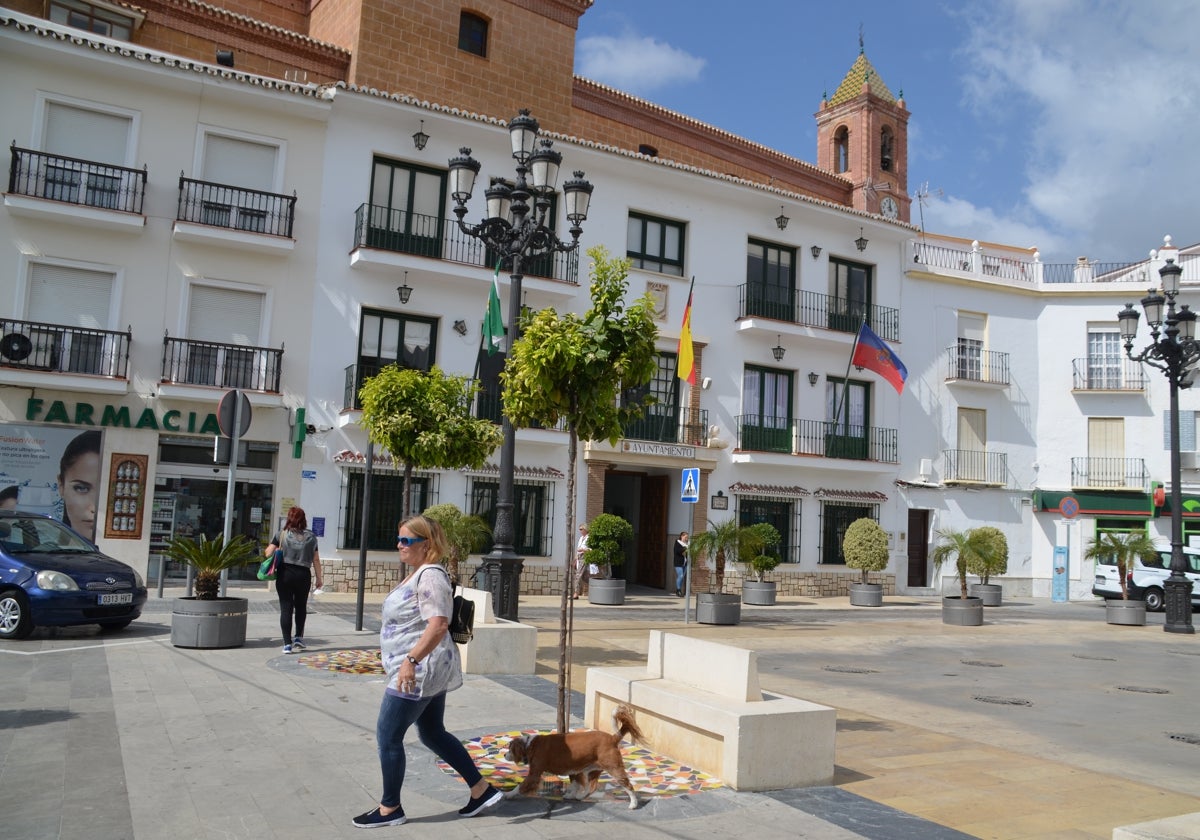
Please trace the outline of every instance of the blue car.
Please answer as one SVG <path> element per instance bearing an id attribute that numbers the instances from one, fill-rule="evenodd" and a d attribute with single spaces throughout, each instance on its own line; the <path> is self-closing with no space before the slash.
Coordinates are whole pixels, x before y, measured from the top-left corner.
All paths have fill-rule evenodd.
<path id="1" fill-rule="evenodd" d="M 144 581 L 134 569 L 101 553 L 96 546 L 59 521 L 43 515 L 0 510 L 0 639 L 22 639 L 28 637 L 36 626 L 65 626 L 97 624 L 104 630 L 116 630 L 126 627 L 139 616 L 147 597 Z"/>

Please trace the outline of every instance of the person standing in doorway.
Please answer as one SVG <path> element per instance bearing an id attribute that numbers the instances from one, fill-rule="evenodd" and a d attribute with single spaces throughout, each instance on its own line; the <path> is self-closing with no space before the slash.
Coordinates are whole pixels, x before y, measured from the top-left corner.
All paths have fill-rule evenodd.
<path id="1" fill-rule="evenodd" d="M 304 510 L 294 505 L 288 512 L 284 527 L 267 548 L 263 555 L 268 557 L 278 550 L 283 552 L 282 561 L 276 564 L 276 587 L 280 609 L 280 623 L 284 644 L 282 653 L 287 654 L 302 651 L 307 647 L 303 639 L 306 621 L 308 596 L 315 580 L 316 588 L 322 587 L 322 574 L 316 537 L 307 527 L 307 519 Z M 293 620 L 296 634 L 293 638 Z"/>
<path id="2" fill-rule="evenodd" d="M 684 587 L 687 568 L 687 558 L 689 535 L 688 531 L 681 531 L 674 547 L 674 566 L 676 582 L 676 595 L 680 597 L 684 596 Z"/>
<path id="3" fill-rule="evenodd" d="M 588 528 L 586 524 L 581 524 L 578 529 L 580 535 L 577 542 L 574 565 L 574 576 L 573 599 L 577 599 L 584 593 L 589 577 L 589 566 L 585 558 L 588 545 Z"/>

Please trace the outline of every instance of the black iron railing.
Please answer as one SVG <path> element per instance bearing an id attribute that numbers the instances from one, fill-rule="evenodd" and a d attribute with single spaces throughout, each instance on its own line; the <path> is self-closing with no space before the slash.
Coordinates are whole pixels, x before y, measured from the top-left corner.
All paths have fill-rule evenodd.
<path id="1" fill-rule="evenodd" d="M 1146 387 L 1146 378 L 1142 365 L 1125 358 L 1095 357 L 1097 358 L 1078 358 L 1073 360 L 1073 389 L 1087 391 L 1143 391 Z"/>
<path id="2" fill-rule="evenodd" d="M 790 290 L 758 284 L 747 283 L 739 287 L 740 306 L 739 317 L 763 317 L 806 326 L 813 326 L 846 333 L 857 333 L 865 317 L 872 330 L 884 340 L 899 341 L 899 310 L 821 293 L 801 290 Z"/>
<path id="3" fill-rule="evenodd" d="M 738 448 L 745 451 L 757 451 L 807 455 L 857 460 L 869 460 L 890 463 L 898 463 L 898 430 L 828 421 L 796 420 L 780 417 L 765 417 L 753 415 L 743 415 L 736 418 L 738 426 Z"/>
<path id="4" fill-rule="evenodd" d="M 283 348 L 268 348 L 166 337 L 164 342 L 162 382 L 166 384 L 209 386 L 275 393 L 279 392 Z"/>
<path id="5" fill-rule="evenodd" d="M 946 348 L 946 378 L 950 380 L 963 380 L 982 383 L 1005 385 L 1010 384 L 1009 361 L 1009 353 L 985 350 L 978 343 L 971 340 L 960 340 Z"/>
<path id="6" fill-rule="evenodd" d="M 642 417 L 625 425 L 623 431 L 623 437 L 629 439 L 700 446 L 707 445 L 708 435 L 708 410 L 700 410 L 686 421 L 681 423 L 678 410 L 670 411 L 662 404 L 657 404 L 651 408 L 660 413 L 654 414 L 647 413 Z"/>
<path id="7" fill-rule="evenodd" d="M 1071 462 L 1071 487 L 1114 488 L 1127 488 L 1144 489 L 1148 483 L 1148 472 L 1143 458 L 1102 457 L 1072 457 Z"/>
<path id="8" fill-rule="evenodd" d="M 297 197 L 212 183 L 186 178 L 180 174 L 177 220 L 202 225 L 273 236 L 292 237 Z"/>
<path id="9" fill-rule="evenodd" d="M 943 456 L 945 461 L 944 482 L 957 482 L 978 483 L 999 486 L 1005 486 L 1007 482 L 1007 459 L 1005 453 L 958 449 L 943 450 Z"/>
<path id="10" fill-rule="evenodd" d="M 120 332 L 11 319 L 0 319 L 0 367 L 61 373 L 92 375 L 116 379 L 127 379 L 131 331 Z"/>
<path id="11" fill-rule="evenodd" d="M 108 210 L 138 214 L 142 213 L 147 175 L 147 169 L 135 169 L 19 148 L 14 143 L 11 147 L 10 175 L 8 189 L 9 194 L 26 196 Z"/>

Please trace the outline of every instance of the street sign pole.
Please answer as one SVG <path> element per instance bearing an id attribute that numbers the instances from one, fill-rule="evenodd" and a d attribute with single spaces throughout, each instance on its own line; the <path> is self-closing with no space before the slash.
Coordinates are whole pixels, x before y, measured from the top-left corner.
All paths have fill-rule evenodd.
<path id="1" fill-rule="evenodd" d="M 700 469 L 695 467 L 681 469 L 681 503 L 696 505 L 699 501 L 699 491 Z M 691 560 L 690 551 L 685 556 L 685 586 L 684 590 L 685 602 L 684 620 L 685 624 L 690 623 L 691 579 Z M 688 521 L 694 521 L 694 514 Z"/>

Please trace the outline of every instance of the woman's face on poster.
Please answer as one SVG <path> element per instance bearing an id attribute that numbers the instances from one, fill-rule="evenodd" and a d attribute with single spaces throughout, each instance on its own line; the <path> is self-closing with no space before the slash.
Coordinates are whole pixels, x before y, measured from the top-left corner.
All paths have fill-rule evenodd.
<path id="1" fill-rule="evenodd" d="M 63 498 L 65 513 L 71 527 L 90 540 L 95 538 L 96 513 L 99 490 L 101 467 L 100 458 L 97 453 L 87 452 L 82 454 L 68 467 L 60 478 L 60 492 Z"/>

